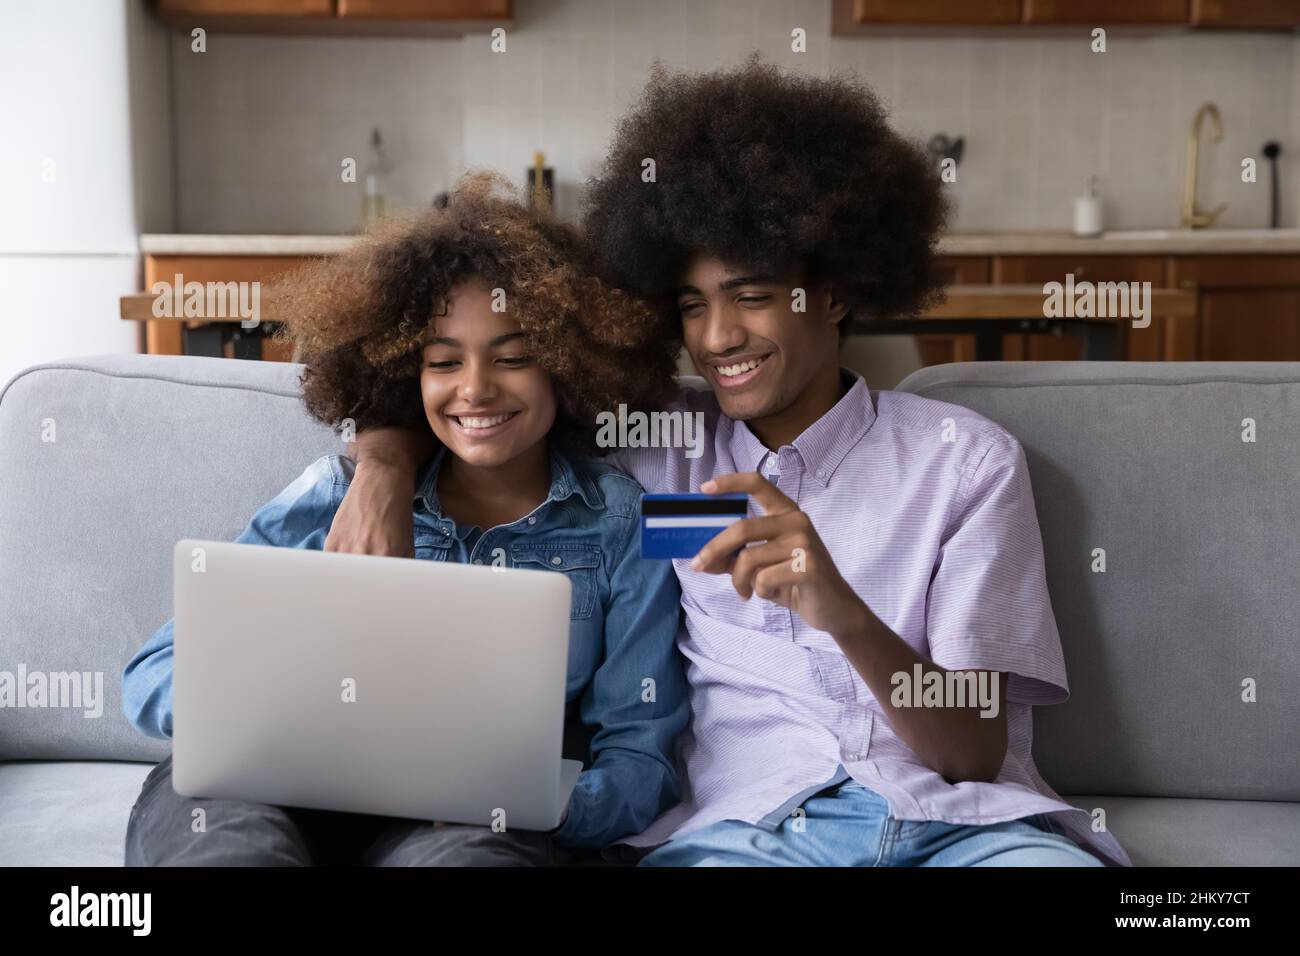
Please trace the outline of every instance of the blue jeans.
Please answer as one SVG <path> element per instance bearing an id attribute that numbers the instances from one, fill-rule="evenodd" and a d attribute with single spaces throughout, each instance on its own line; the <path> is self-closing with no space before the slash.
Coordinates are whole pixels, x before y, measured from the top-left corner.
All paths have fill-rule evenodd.
<path id="1" fill-rule="evenodd" d="M 641 859 L 642 866 L 1105 866 L 1101 860 L 1079 847 L 1044 815 L 983 826 L 950 824 L 932 821 L 901 821 L 890 816 L 887 800 L 853 780 L 806 800 L 802 819 L 792 813 L 775 832 L 736 820 L 724 820 L 671 841 Z"/>

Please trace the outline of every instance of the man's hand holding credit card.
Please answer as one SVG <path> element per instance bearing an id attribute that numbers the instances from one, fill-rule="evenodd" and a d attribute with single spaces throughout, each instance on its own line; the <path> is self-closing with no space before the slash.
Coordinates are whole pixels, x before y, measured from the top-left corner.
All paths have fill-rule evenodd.
<path id="1" fill-rule="evenodd" d="M 642 496 L 642 534 L 641 557 L 649 559 L 693 559 L 705 544 L 725 528 L 744 518 L 748 508 L 748 494 L 661 494 L 647 493 Z"/>
<path id="2" fill-rule="evenodd" d="M 710 574 L 729 574 L 737 592 L 745 601 L 754 596 L 788 607 L 811 626 L 835 636 L 859 634 L 876 618 L 844 579 L 808 515 L 770 481 L 756 472 L 722 474 L 700 485 L 703 494 L 644 494 L 642 500 L 642 556 L 648 558 L 691 558 L 690 570 Z M 747 517 L 750 495 L 763 513 Z"/>

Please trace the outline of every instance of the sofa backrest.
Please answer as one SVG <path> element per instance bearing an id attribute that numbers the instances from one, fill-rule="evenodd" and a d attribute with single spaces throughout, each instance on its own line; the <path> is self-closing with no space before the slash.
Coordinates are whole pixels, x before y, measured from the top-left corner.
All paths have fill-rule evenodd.
<path id="1" fill-rule="evenodd" d="M 899 388 L 965 406 L 1003 425 L 1025 446 L 1045 548 L 1050 592 L 1064 647 L 1072 696 L 1066 704 L 1035 710 L 1035 757 L 1045 777 L 1062 793 L 1298 800 L 1300 773 L 1294 742 L 1300 709 L 1300 363 L 973 363 L 923 368 Z M 135 651 L 172 613 L 170 550 L 181 536 L 231 541 L 253 513 L 319 456 L 345 450 L 337 435 L 307 417 L 297 396 L 298 365 L 189 357 L 105 356 L 40 365 L 17 375 L 0 394 L 0 672 L 102 673 L 101 716 L 70 708 L 0 709 L 0 759 L 160 759 L 170 745 L 139 735 L 120 713 L 120 673 Z M 1256 442 L 1242 442 L 1243 419 L 1255 421 Z M 1241 700 L 1246 679 L 1257 684 L 1256 703 Z M 1092 571 L 1097 548 L 1105 550 L 1106 572 Z"/>
<path id="2" fill-rule="evenodd" d="M 1296 742 L 1300 724 L 1300 363 L 997 362 L 952 364 L 919 369 L 897 388 L 966 407 L 1004 426 L 1025 448 L 1044 545 L 1049 589 L 1065 655 L 1071 697 L 1066 703 L 1034 710 L 1034 756 L 1042 775 L 1061 793 L 1280 800 L 1300 800 L 1300 764 Z M 1255 703 L 1242 700 L 1248 681 L 1255 685 Z M 1095 570 L 1098 550 L 1104 551 L 1105 571 Z M 1244 441 L 1253 421 L 1254 441 Z"/>
<path id="3" fill-rule="evenodd" d="M 125 355 L 74 359 L 26 369 L 0 391 L 0 671 L 35 673 L 102 673 L 101 714 L 87 718 L 85 708 L 19 708 L 0 710 L 0 759 L 97 759 L 158 760 L 169 752 L 171 744 L 140 735 L 121 714 L 121 670 L 149 636 L 172 615 L 172 545 L 182 536 L 233 541 L 255 511 L 322 455 L 345 451 L 339 436 L 308 418 L 297 395 L 298 365 L 208 358 Z"/>

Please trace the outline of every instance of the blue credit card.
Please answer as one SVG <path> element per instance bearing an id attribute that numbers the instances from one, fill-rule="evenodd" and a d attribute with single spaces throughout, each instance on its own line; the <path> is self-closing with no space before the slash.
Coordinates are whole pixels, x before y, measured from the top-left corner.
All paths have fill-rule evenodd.
<path id="1" fill-rule="evenodd" d="M 743 493 L 702 494 L 643 494 L 642 499 L 642 534 L 641 557 L 651 559 L 692 558 L 708 542 L 728 526 L 746 517 L 749 496 Z"/>

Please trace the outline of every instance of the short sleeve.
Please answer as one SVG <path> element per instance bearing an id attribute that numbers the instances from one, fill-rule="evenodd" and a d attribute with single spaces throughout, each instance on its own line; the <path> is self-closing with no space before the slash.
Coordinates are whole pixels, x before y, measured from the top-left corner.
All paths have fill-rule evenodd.
<path id="1" fill-rule="evenodd" d="M 996 438 L 970 473 L 940 550 L 927 599 L 927 637 L 933 662 L 947 669 L 988 669 L 1008 673 L 1007 700 L 1028 704 L 1064 703 L 1069 693 L 1061 644 L 1047 589 L 1043 548 L 1025 456 L 1019 442 L 1005 434 Z"/>

